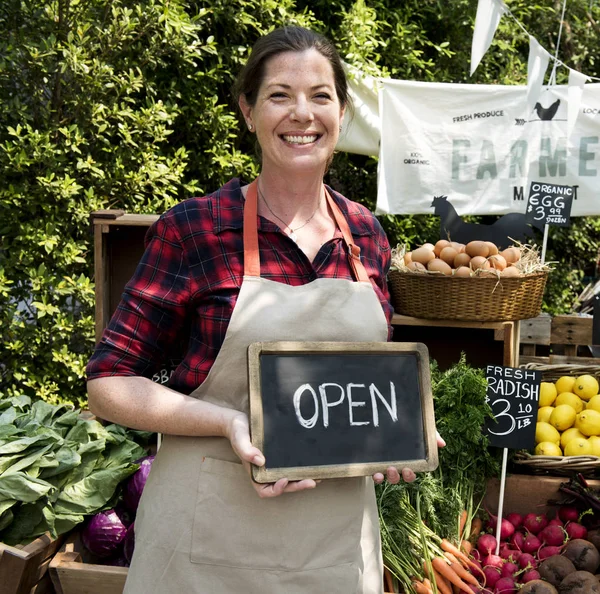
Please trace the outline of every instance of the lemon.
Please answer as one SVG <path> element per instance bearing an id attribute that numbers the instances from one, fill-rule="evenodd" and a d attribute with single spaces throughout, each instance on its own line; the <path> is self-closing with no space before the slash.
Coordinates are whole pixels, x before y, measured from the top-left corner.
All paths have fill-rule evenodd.
<path id="1" fill-rule="evenodd" d="M 554 403 L 555 407 L 563 404 L 567 404 L 571 406 L 578 413 L 582 411 L 584 407 L 584 403 L 580 397 L 575 394 L 571 392 L 563 392 L 559 393 Z"/>
<path id="2" fill-rule="evenodd" d="M 591 455 L 592 453 L 592 446 L 589 442 L 587 438 L 574 438 L 565 446 L 564 451 L 564 456 Z"/>
<path id="3" fill-rule="evenodd" d="M 600 412 L 592 409 L 586 409 L 577 415 L 575 425 L 584 435 L 589 436 L 595 435 L 600 436 Z"/>
<path id="4" fill-rule="evenodd" d="M 554 384 L 550 382 L 541 382 L 540 386 L 539 405 L 541 407 L 548 406 L 552 405 L 557 396 L 557 392 L 556 388 Z"/>
<path id="5" fill-rule="evenodd" d="M 560 435 L 557 429 L 549 423 L 543 422 L 537 422 L 536 425 L 535 436 L 535 440 L 536 444 L 543 442 L 551 442 L 556 444 L 560 444 Z"/>
<path id="6" fill-rule="evenodd" d="M 571 439 L 576 438 L 586 438 L 586 436 L 581 433 L 577 427 L 571 427 L 563 432 L 560 436 L 560 446 L 564 449 L 567 444 Z"/>
<path id="7" fill-rule="evenodd" d="M 600 393 L 599 395 L 593 396 L 587 403 L 586 409 L 592 409 L 600 412 Z"/>
<path id="8" fill-rule="evenodd" d="M 575 377 L 571 376 L 562 376 L 556 381 L 555 386 L 559 395 L 562 392 L 573 392 L 573 387 L 575 383 Z"/>
<path id="9" fill-rule="evenodd" d="M 585 374 L 576 378 L 575 383 L 572 391 L 586 401 L 588 401 L 599 392 L 599 385 L 597 380 L 591 375 Z"/>
<path id="10" fill-rule="evenodd" d="M 554 407 L 550 406 L 546 406 L 538 409 L 537 418 L 537 422 L 549 422 L 549 419 L 551 414 L 554 409 Z"/>
<path id="11" fill-rule="evenodd" d="M 600 437 L 598 436 L 591 436 L 587 439 L 590 444 L 592 449 L 591 454 L 592 455 L 600 457 Z"/>
<path id="12" fill-rule="evenodd" d="M 559 431 L 563 431 L 573 426 L 576 419 L 577 413 L 573 407 L 567 404 L 562 404 L 554 408 L 554 410 L 551 414 L 549 423 Z"/>
<path id="13" fill-rule="evenodd" d="M 556 443 L 550 442 L 540 442 L 535 448 L 534 453 L 535 455 L 556 456 L 562 456 L 562 452 L 560 448 Z"/>

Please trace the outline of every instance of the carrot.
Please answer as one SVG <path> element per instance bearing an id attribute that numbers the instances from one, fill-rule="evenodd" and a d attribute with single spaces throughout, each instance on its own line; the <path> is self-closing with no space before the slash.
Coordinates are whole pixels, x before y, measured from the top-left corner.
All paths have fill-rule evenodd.
<path id="1" fill-rule="evenodd" d="M 459 529 L 458 534 L 460 539 L 461 538 L 462 539 L 465 526 L 468 516 L 467 510 L 465 509 L 464 508 L 460 515 L 459 522 Z"/>
<path id="2" fill-rule="evenodd" d="M 445 578 L 432 567 L 431 568 L 431 573 L 426 561 L 423 564 L 424 571 L 426 576 L 435 582 L 439 594 L 452 594 L 452 590 Z"/>
<path id="3" fill-rule="evenodd" d="M 477 517 L 475 517 L 472 522 L 471 525 L 470 539 L 472 540 L 477 538 L 479 535 L 483 527 L 483 522 L 481 518 Z"/>
<path id="4" fill-rule="evenodd" d="M 467 540 L 462 540 L 461 543 L 461 550 L 468 556 L 471 552 L 473 548 L 473 546 L 471 542 Z"/>
<path id="5" fill-rule="evenodd" d="M 392 576 L 390 572 L 387 567 L 384 567 L 384 574 L 385 584 L 386 588 L 389 593 L 393 593 L 394 591 Z"/>
<path id="6" fill-rule="evenodd" d="M 414 580 L 411 584 L 417 594 L 433 594 L 433 593 L 432 589 L 427 587 L 423 582 L 421 582 Z"/>
<path id="7" fill-rule="evenodd" d="M 472 589 L 458 576 L 445 559 L 438 557 L 434 557 L 431 562 L 433 568 L 445 578 L 449 580 L 451 584 L 458 586 L 462 591 L 468 594 L 472 594 Z"/>
<path id="8" fill-rule="evenodd" d="M 460 578 L 467 583 L 469 583 L 479 587 L 480 585 L 476 578 L 466 569 L 457 561 L 451 563 L 451 567 Z"/>
<path id="9" fill-rule="evenodd" d="M 452 555 L 462 564 L 475 569 L 479 569 L 477 565 L 464 553 L 461 551 L 449 541 L 447 539 L 443 539 L 440 546 L 443 551 Z"/>

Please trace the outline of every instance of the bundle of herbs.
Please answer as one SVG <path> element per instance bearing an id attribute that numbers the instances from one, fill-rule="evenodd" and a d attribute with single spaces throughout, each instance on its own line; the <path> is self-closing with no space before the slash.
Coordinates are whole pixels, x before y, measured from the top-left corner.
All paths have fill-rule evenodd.
<path id="1" fill-rule="evenodd" d="M 486 400 L 487 381 L 483 370 L 467 365 L 464 353 L 458 363 L 442 372 L 434 362 L 431 367 L 431 376 L 437 428 L 447 445 L 439 450 L 439 467 L 433 472 L 420 474 L 414 483 L 384 484 L 377 486 L 384 564 L 406 592 L 416 592 L 418 587 L 414 580 L 422 581 L 427 578 L 429 563 L 446 555 L 446 548 L 460 545 L 472 532 L 472 524 L 483 498 L 487 478 L 499 476 L 501 450 L 490 449 L 483 428 L 485 421 L 493 416 Z"/>
<path id="2" fill-rule="evenodd" d="M 32 403 L 28 396 L 20 396 L 0 400 L 0 541 L 10 545 L 25 544 L 48 532 L 54 537 L 67 532 L 89 515 L 113 506 L 119 495 L 119 485 L 140 467 L 134 462 L 147 454 L 145 448 L 152 434 L 128 430 L 118 425 L 105 426 L 91 418 L 86 418 L 79 411 L 66 404 L 54 406 L 40 400 Z"/>

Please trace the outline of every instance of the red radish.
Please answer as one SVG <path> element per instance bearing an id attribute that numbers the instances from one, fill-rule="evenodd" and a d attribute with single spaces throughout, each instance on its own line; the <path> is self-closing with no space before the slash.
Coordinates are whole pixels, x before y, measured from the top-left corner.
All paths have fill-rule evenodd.
<path id="1" fill-rule="evenodd" d="M 569 522 L 577 522 L 579 519 L 579 512 L 577 508 L 573 506 L 561 506 L 558 512 L 558 516 L 564 523 Z"/>
<path id="2" fill-rule="evenodd" d="M 518 560 L 518 563 L 521 569 L 531 568 L 535 569 L 538 565 L 538 561 L 532 554 L 528 553 L 521 553 Z"/>
<path id="3" fill-rule="evenodd" d="M 489 534 L 484 534 L 479 537 L 477 544 L 477 548 L 482 556 L 487 556 L 491 554 L 496 548 L 497 544 L 497 540 L 493 535 Z"/>
<path id="4" fill-rule="evenodd" d="M 557 525 L 562 527 L 563 526 L 563 522 L 559 519 L 558 518 L 554 518 L 550 520 L 548 525 Z"/>
<path id="5" fill-rule="evenodd" d="M 553 525 L 549 525 L 540 532 L 538 536 L 542 542 L 547 545 L 554 546 L 559 546 L 563 544 L 565 540 L 565 531 L 561 526 Z"/>
<path id="6" fill-rule="evenodd" d="M 530 553 L 532 554 L 540 548 L 541 543 L 538 537 L 534 533 L 529 533 L 526 537 L 522 547 L 522 551 L 526 553 Z"/>
<path id="7" fill-rule="evenodd" d="M 522 525 L 523 521 L 523 517 L 521 514 L 515 513 L 509 513 L 506 517 L 506 518 L 515 528 L 516 529 L 518 528 Z"/>
<path id="8" fill-rule="evenodd" d="M 582 524 L 575 522 L 570 522 L 566 524 L 565 529 L 566 532 L 571 539 L 586 539 L 588 533 L 587 529 Z"/>
<path id="9" fill-rule="evenodd" d="M 501 557 L 493 554 L 490 554 L 481 561 L 485 571 L 485 567 L 493 567 L 501 569 L 504 564 L 505 560 Z"/>
<path id="10" fill-rule="evenodd" d="M 540 573 L 536 570 L 535 569 L 531 569 L 522 574 L 520 582 L 524 584 L 530 581 L 537 580 L 541 579 Z"/>
<path id="11" fill-rule="evenodd" d="M 542 546 L 538 551 L 537 556 L 539 561 L 555 556 L 560 555 L 562 551 L 562 547 L 558 546 Z"/>
<path id="12" fill-rule="evenodd" d="M 494 590 L 495 594 L 516 594 L 516 586 L 515 582 L 512 578 L 506 577 L 502 577 L 496 584 Z"/>
<path id="13" fill-rule="evenodd" d="M 536 535 L 547 526 L 549 522 L 547 517 L 542 514 L 529 513 L 524 517 L 523 524 L 526 530 Z"/>
<path id="14" fill-rule="evenodd" d="M 506 518 L 502 518 L 501 524 L 500 535 L 500 540 L 506 540 L 510 538 L 514 532 L 515 528 L 513 524 Z M 497 529 L 497 524 L 498 520 L 497 516 L 490 514 L 490 518 L 487 525 L 490 530 L 496 533 Z"/>
<path id="15" fill-rule="evenodd" d="M 510 539 L 510 543 L 513 549 L 523 550 L 522 549 L 522 547 L 525 539 L 525 535 L 523 533 L 519 531 L 515 531 L 515 532 Z"/>
<path id="16" fill-rule="evenodd" d="M 471 551 L 471 557 L 477 561 L 480 561 L 482 557 L 481 554 L 477 548 L 476 548 Z"/>
<path id="17" fill-rule="evenodd" d="M 516 564 L 509 561 L 505 563 L 501 569 L 501 576 L 504 577 L 514 577 L 515 573 L 519 570 L 519 566 Z"/>
<path id="18" fill-rule="evenodd" d="M 504 544 L 500 549 L 499 553 L 502 558 L 508 561 L 516 562 L 518 559 L 521 553 L 519 550 L 512 549 L 508 544 Z"/>
<path id="19" fill-rule="evenodd" d="M 483 569 L 485 577 L 485 583 L 487 587 L 493 588 L 498 581 L 499 581 L 501 577 L 501 572 L 499 568 L 488 566 Z"/>

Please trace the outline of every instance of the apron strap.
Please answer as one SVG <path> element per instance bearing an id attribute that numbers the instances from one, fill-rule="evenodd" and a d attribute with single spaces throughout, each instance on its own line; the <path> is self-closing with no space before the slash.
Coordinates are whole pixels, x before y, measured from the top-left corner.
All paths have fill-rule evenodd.
<path id="1" fill-rule="evenodd" d="M 258 205 L 257 180 L 254 180 L 248 187 L 244 208 L 243 232 L 244 250 L 244 276 L 260 277 L 260 260 L 257 227 Z M 326 189 L 326 197 L 337 224 L 341 231 L 345 242 L 348 248 L 349 261 L 355 277 L 359 281 L 370 282 L 368 275 L 360 259 L 360 248 L 355 244 L 347 222 L 343 214 L 329 192 Z"/>

